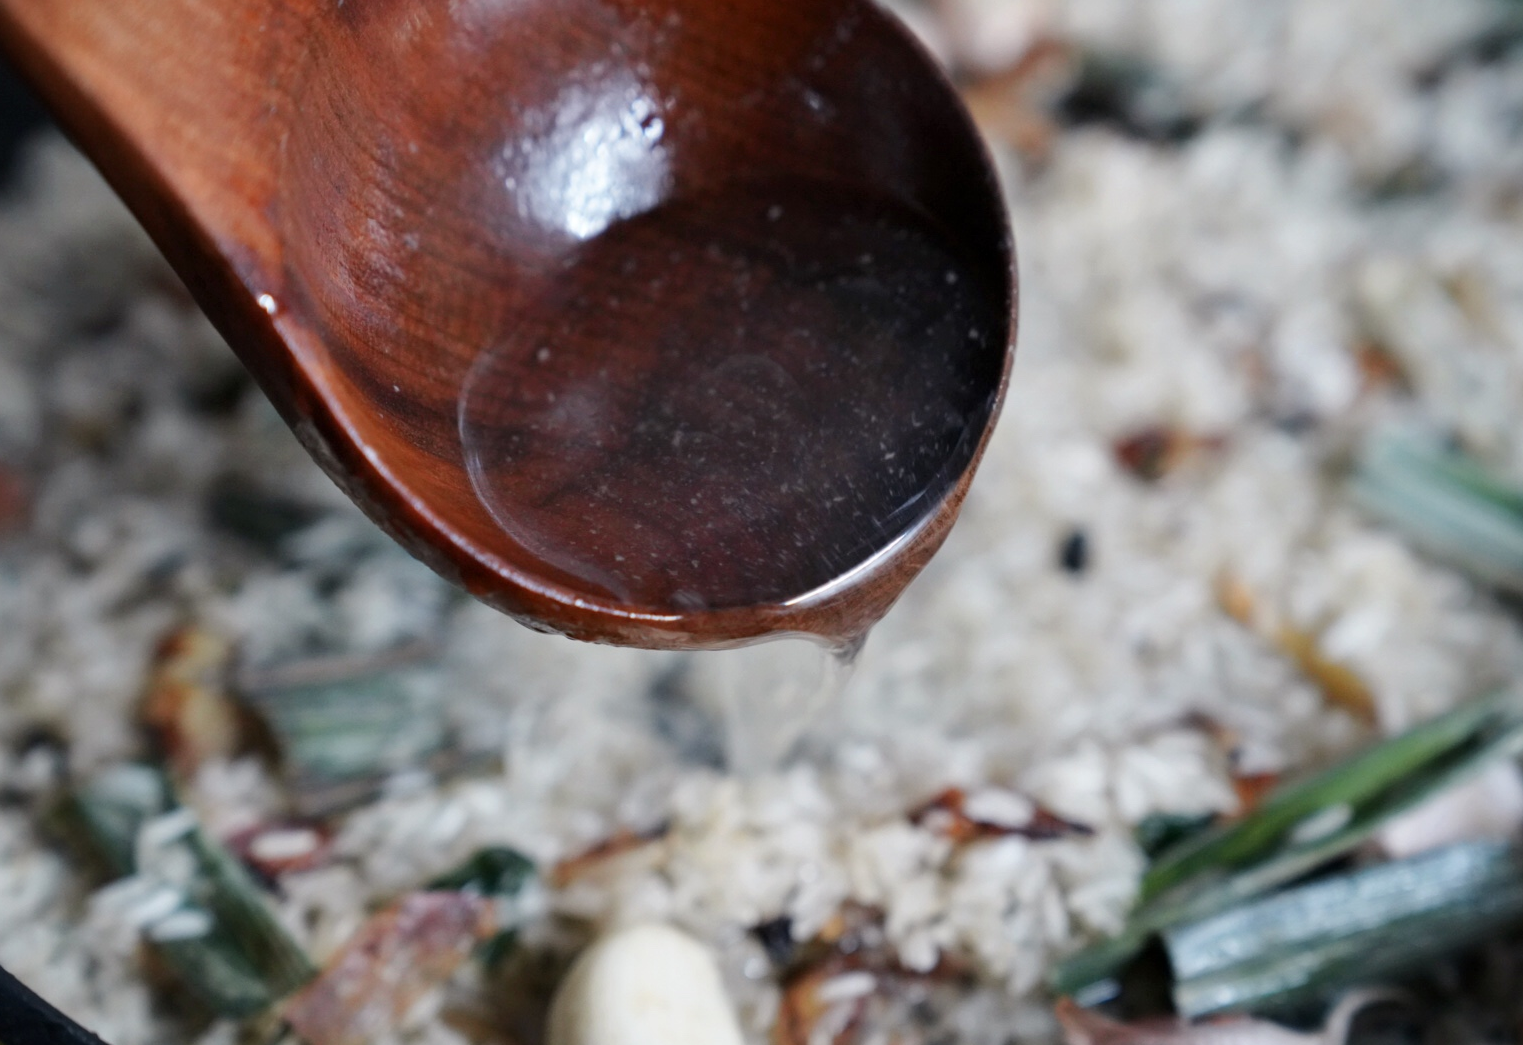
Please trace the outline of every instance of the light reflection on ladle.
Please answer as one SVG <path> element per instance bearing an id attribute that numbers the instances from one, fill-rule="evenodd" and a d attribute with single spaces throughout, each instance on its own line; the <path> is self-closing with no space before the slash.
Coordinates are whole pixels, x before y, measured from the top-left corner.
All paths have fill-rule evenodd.
<path id="1" fill-rule="evenodd" d="M 631 69 L 600 64 L 591 70 L 578 70 L 560 94 L 547 106 L 524 113 L 513 139 L 503 146 L 499 158 L 499 173 L 511 204 L 522 217 L 548 230 L 582 242 L 600 234 L 616 221 L 630 218 L 653 208 L 670 194 L 672 178 L 668 153 L 662 143 L 665 133 L 663 108 L 653 88 L 640 82 Z"/>

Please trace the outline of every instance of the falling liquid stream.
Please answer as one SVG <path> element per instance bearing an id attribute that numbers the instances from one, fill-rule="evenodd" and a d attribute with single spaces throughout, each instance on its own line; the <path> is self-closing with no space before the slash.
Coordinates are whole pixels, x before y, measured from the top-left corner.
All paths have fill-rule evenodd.
<path id="1" fill-rule="evenodd" d="M 720 719 L 727 769 L 741 777 L 754 777 L 782 764 L 808 732 L 840 698 L 851 677 L 861 644 L 833 646 L 807 636 L 790 635 L 737 649 L 693 654 L 690 668 L 692 688 L 706 696 Z"/>

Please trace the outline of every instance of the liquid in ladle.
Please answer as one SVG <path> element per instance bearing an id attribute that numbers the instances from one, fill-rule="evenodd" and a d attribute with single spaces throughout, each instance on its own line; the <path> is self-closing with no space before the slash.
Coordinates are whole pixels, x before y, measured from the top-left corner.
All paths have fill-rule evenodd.
<path id="1" fill-rule="evenodd" d="M 464 383 L 459 428 L 475 492 L 507 535 L 544 564 L 545 576 L 620 604 L 671 612 L 787 603 L 838 580 L 913 528 L 935 510 L 970 460 L 991 414 L 1007 326 L 996 292 L 981 285 L 936 224 L 916 210 L 809 181 L 740 185 L 718 194 L 671 203 L 615 226 L 580 247 L 544 286 L 534 309 L 511 318 L 502 340 L 480 356 Z"/>

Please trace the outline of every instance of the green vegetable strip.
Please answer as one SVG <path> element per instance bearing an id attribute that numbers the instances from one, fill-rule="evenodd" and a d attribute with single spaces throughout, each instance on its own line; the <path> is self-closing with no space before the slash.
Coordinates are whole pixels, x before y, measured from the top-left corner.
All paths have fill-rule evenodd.
<path id="1" fill-rule="evenodd" d="M 1141 952 L 1149 940 L 1160 927 L 1149 922 L 1133 921 L 1128 924 L 1119 935 L 1086 948 L 1055 967 L 1049 979 L 1050 988 L 1059 996 L 1074 996 L 1087 993 L 1089 989 L 1113 979 L 1124 966 Z"/>
<path id="2" fill-rule="evenodd" d="M 1164 933 L 1176 977 L 1175 1002 L 1180 1014 L 1192 1018 L 1222 1011 L 1279 1007 L 1416 966 L 1440 954 L 1494 934 L 1500 926 L 1523 918 L 1523 857 L 1508 843 L 1471 843 L 1311 884 Z"/>
<path id="3" fill-rule="evenodd" d="M 195 868 L 190 883 L 181 889 L 182 903 L 169 917 L 205 922 L 206 931 L 172 939 L 155 938 L 155 931 L 163 922 L 147 927 L 151 945 L 218 1016 L 237 1018 L 261 1013 L 316 975 L 315 967 L 269 911 L 253 878 L 231 854 L 197 829 L 170 845 L 185 849 Z M 131 764 L 106 771 L 69 798 L 65 810 L 70 822 L 82 827 L 85 839 L 116 878 L 138 873 L 137 837 L 144 824 L 178 807 L 167 779 L 152 767 Z"/>
<path id="4" fill-rule="evenodd" d="M 1478 772 L 1481 768 L 1501 758 L 1523 755 L 1523 722 L 1517 722 L 1477 743 L 1468 743 L 1439 756 L 1408 779 L 1396 783 L 1355 810 L 1347 825 L 1321 838 L 1290 846 L 1251 869 L 1212 885 L 1202 885 L 1170 907 L 1186 917 L 1197 917 L 1218 911 L 1292 881 L 1354 850 L 1387 822 Z"/>
<path id="5" fill-rule="evenodd" d="M 1201 815 L 1154 814 L 1141 821 L 1134 830 L 1134 839 L 1141 850 L 1150 858 L 1155 858 L 1185 841 L 1193 838 L 1210 829 L 1217 819 L 1215 813 Z"/>
<path id="6" fill-rule="evenodd" d="M 480 851 L 459 868 L 433 881 L 429 886 L 430 890 L 471 892 L 484 896 L 516 896 L 535 875 L 535 865 L 526 857 L 514 850 L 505 848 L 488 848 Z"/>
<path id="7" fill-rule="evenodd" d="M 279 740 L 283 757 L 297 780 L 348 780 L 384 774 L 421 763 L 446 744 L 445 726 L 437 704 L 418 693 L 411 677 L 396 672 L 370 677 L 255 694 L 245 699 L 261 714 Z"/>
<path id="8" fill-rule="evenodd" d="M 1403 434 L 1374 440 L 1359 463 L 1352 484 L 1352 495 L 1366 510 L 1403 532 L 1416 544 L 1466 570 L 1487 583 L 1512 591 L 1523 591 L 1523 490 L 1498 478 L 1470 459 Z"/>
<path id="9" fill-rule="evenodd" d="M 1279 887 L 1353 850 L 1389 820 L 1469 776 L 1495 760 L 1523 753 L 1523 701 L 1515 692 L 1503 691 L 1468 703 L 1302 783 L 1282 789 L 1249 819 L 1199 835 L 1165 854 L 1145 879 L 1144 892 L 1152 885 L 1153 895 L 1137 909 L 1121 935 L 1087 949 L 1055 968 L 1051 983 L 1058 993 L 1073 994 L 1115 975 L 1156 933 L 1181 923 L 1202 919 Z M 1326 810 L 1342 806 L 1351 810 L 1348 822 L 1323 836 L 1295 842 L 1294 830 Z"/>
<path id="10" fill-rule="evenodd" d="M 1414 785 L 1414 778 L 1453 753 L 1460 761 L 1458 768 L 1475 768 L 1474 756 L 1487 754 L 1496 735 L 1523 726 L 1523 704 L 1516 693 L 1503 691 L 1469 703 L 1302 782 L 1276 791 L 1255 814 L 1241 821 L 1201 835 L 1164 854 L 1145 875 L 1141 889 L 1143 910 L 1166 892 L 1204 874 L 1218 874 L 1262 861 L 1284 846 L 1296 828 L 1318 812 L 1341 805 L 1351 806 L 1356 815 L 1366 806 L 1385 798 L 1386 815 L 1393 815 L 1432 791 Z M 1407 801 L 1391 801 L 1388 792 L 1404 784 L 1411 790 Z M 1366 835 L 1376 824 L 1366 824 Z"/>
<path id="11" fill-rule="evenodd" d="M 467 892 L 501 900 L 510 900 L 520 895 L 537 873 L 534 863 L 515 850 L 500 847 L 481 850 L 458 869 L 435 880 L 429 886 L 430 890 Z M 496 966 L 513 952 L 518 942 L 517 926 L 508 926 L 480 946 L 477 953 L 478 960 L 489 969 Z"/>
<path id="12" fill-rule="evenodd" d="M 268 910 L 247 870 L 224 849 L 197 830 L 183 842 L 197 861 L 199 873 L 191 885 L 186 909 L 202 911 L 211 917 L 212 929 L 204 936 L 185 940 L 157 941 L 153 944 L 180 974 L 221 1016 L 239 1017 L 257 1014 L 306 983 L 318 973 L 315 967 Z"/>
<path id="13" fill-rule="evenodd" d="M 102 864 L 110 877 L 119 879 L 136 871 L 135 841 L 139 830 L 144 823 L 173 809 L 176 805 L 168 779 L 155 767 L 133 763 L 114 767 L 103 772 L 65 799 L 61 813 L 65 825 L 78 831 L 83 843 Z"/>
<path id="14" fill-rule="evenodd" d="M 1513 515 L 1523 518 L 1523 489 L 1497 475 L 1470 456 L 1413 434 L 1397 433 L 1372 440 L 1360 463 L 1360 471 L 1389 476 L 1421 476 L 1473 494 L 1479 499 Z"/>

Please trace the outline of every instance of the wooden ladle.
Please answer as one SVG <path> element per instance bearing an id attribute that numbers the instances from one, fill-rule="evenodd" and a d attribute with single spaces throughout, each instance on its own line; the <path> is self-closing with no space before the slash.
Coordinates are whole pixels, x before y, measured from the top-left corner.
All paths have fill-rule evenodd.
<path id="1" fill-rule="evenodd" d="M 891 18 L 856 0 L 0 0 L 0 43 L 123 197 L 313 456 L 368 514 L 438 572 L 529 625 L 592 640 L 665 648 L 716 647 L 778 631 L 850 640 L 882 615 L 948 534 L 1003 398 L 1015 325 L 1013 248 L 997 184 L 980 141 L 948 82 Z"/>

